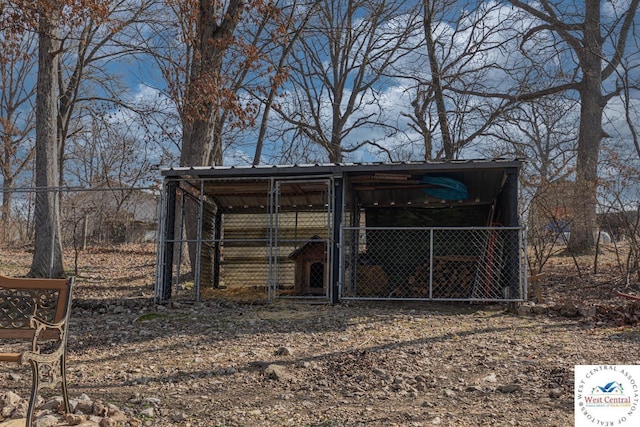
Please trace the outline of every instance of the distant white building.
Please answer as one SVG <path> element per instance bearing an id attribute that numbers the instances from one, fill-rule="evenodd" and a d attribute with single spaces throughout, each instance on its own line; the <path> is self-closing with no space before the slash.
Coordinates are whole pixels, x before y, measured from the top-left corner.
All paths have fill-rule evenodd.
<path id="1" fill-rule="evenodd" d="M 112 181 L 105 181 L 95 187 L 71 193 L 65 195 L 62 204 L 62 219 L 63 233 L 67 239 L 74 238 L 82 241 L 83 246 L 89 243 L 138 243 L 155 241 L 156 237 L 158 220 L 158 196 L 149 190 L 131 187 Z"/>

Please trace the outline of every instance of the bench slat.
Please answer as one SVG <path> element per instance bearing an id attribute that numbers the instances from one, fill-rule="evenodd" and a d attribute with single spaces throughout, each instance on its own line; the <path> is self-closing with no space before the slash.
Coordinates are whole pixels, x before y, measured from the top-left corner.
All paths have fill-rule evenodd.
<path id="1" fill-rule="evenodd" d="M 11 339 L 28 340 L 32 340 L 34 336 L 34 329 L 17 329 L 1 328 L 0 326 L 0 339 Z M 45 340 L 55 340 L 59 338 L 59 333 L 56 331 L 44 331 L 40 337 Z"/>
<path id="2" fill-rule="evenodd" d="M 5 362 L 7 362 L 20 363 L 21 355 L 21 353 L 0 353 L 0 361 Z"/>

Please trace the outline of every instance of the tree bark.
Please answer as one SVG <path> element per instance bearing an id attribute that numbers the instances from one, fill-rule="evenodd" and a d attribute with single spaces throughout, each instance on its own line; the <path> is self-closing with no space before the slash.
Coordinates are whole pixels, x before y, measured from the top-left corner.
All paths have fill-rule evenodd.
<path id="1" fill-rule="evenodd" d="M 11 218 L 11 212 L 13 191 L 13 179 L 9 177 L 4 177 L 3 182 L 2 202 L 2 206 L 0 214 L 0 219 L 3 221 L 9 221 Z"/>
<path id="2" fill-rule="evenodd" d="M 62 247 L 60 238 L 59 177 L 57 129 L 58 75 L 60 50 L 59 27 L 59 12 L 53 8 L 49 11 L 41 11 L 39 18 L 38 38 L 39 36 L 36 106 L 36 153 L 35 184 L 37 188 L 35 204 L 35 245 L 32 263 L 28 276 L 33 277 L 64 277 L 62 258 Z"/>
<path id="3" fill-rule="evenodd" d="M 441 68 L 437 58 L 436 47 L 433 32 L 433 19 L 435 12 L 435 3 L 428 0 L 423 0 L 424 12 L 423 27 L 431 73 L 432 85 L 437 109 L 438 121 L 441 133 L 443 149 L 445 154 L 445 159 L 451 160 L 454 159 L 455 151 L 452 141 L 442 85 Z"/>
<path id="4" fill-rule="evenodd" d="M 180 161 L 180 166 L 205 166 L 222 164 L 222 139 L 220 121 L 220 97 L 223 92 L 221 71 L 224 55 L 232 37 L 245 4 L 244 0 L 231 0 L 223 19 L 219 15 L 217 0 L 200 0 L 194 40 L 194 57 L 191 66 L 182 119 L 183 131 Z M 187 199 L 185 206 L 185 231 L 188 242 L 190 263 L 194 273 L 197 263 L 196 243 L 199 227 L 199 207 L 195 200 Z"/>
<path id="5" fill-rule="evenodd" d="M 13 179 L 5 177 L 3 181 L 2 201 L 2 205 L 0 214 L 1 226 L 2 224 L 0 237 L 3 241 L 7 241 L 12 238 L 10 231 L 12 227 L 10 222 L 11 218 L 11 211 L 13 195 Z"/>
<path id="6" fill-rule="evenodd" d="M 220 74 L 224 55 L 229 45 L 245 4 L 244 0 L 231 0 L 223 18 L 218 17 L 217 0 L 200 0 L 198 21 L 196 27 L 194 54 L 186 95 L 183 122 L 184 126 L 180 162 L 181 166 L 200 166 L 213 164 L 214 159 L 209 157 L 209 153 L 221 153 L 223 148 L 210 146 L 216 141 L 221 141 L 221 138 L 214 138 L 217 120 L 220 116 L 220 107 L 223 81 Z M 221 155 L 217 155 L 217 160 L 221 162 Z"/>
<path id="7" fill-rule="evenodd" d="M 586 0 L 583 43 L 585 48 L 578 52 L 583 74 L 583 78 L 579 90 L 581 101 L 580 121 L 576 170 L 576 183 L 575 187 L 573 220 L 569 245 L 570 251 L 575 254 L 584 254 L 592 252 L 595 247 L 594 231 L 596 230 L 596 222 L 598 163 L 601 142 L 604 135 L 602 127 L 603 110 L 606 104 L 602 92 L 602 43 L 600 31 L 600 2 L 596 0 Z"/>

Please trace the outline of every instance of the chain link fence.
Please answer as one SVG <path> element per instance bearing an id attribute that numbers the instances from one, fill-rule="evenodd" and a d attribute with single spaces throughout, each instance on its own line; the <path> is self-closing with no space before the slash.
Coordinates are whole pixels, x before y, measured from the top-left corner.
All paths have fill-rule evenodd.
<path id="1" fill-rule="evenodd" d="M 526 285 L 523 268 L 524 264 L 523 231 L 519 228 L 389 228 L 363 227 L 359 228 L 345 228 L 345 275 L 342 295 L 343 299 L 409 299 L 487 301 L 518 301 L 526 298 Z"/>
<path id="2" fill-rule="evenodd" d="M 518 228 L 403 228 L 343 227 L 343 276 L 340 291 L 340 299 L 385 299 L 514 301 L 526 299 L 526 286 L 523 256 L 523 231 Z M 304 212 L 279 212 L 275 215 L 267 209 L 251 214 L 224 214 L 216 221 L 214 212 L 203 207 L 201 214 L 210 225 L 199 238 L 201 289 L 196 293 L 188 255 L 189 242 L 181 229 L 176 230 L 173 281 L 176 299 L 214 298 L 249 291 L 260 299 L 275 297 L 327 297 L 332 257 L 329 253 L 332 231 L 329 210 Z M 60 229 L 65 271 L 89 283 L 101 283 L 106 295 L 110 286 L 139 280 L 129 291 L 138 295 L 152 293 L 159 263 L 156 255 L 158 234 L 158 196 L 150 188 L 100 187 L 55 189 L 60 205 Z M 0 274 L 23 276 L 29 272 L 35 236 L 35 189 L 17 189 L 3 192 L 4 209 L 0 222 Z M 188 206 L 180 195 L 177 205 L 178 228 L 182 227 L 183 215 Z M 216 262 L 220 267 L 218 273 L 213 267 Z"/>
<path id="3" fill-rule="evenodd" d="M 171 286 L 170 299 L 189 300 L 228 298 L 256 301 L 278 298 L 327 298 L 329 290 L 329 241 L 332 233 L 329 203 L 330 182 L 325 180 L 314 181 L 296 180 L 277 182 L 270 180 L 250 181 L 255 187 L 238 200 L 235 195 L 223 192 L 210 197 L 202 196 L 204 184 L 178 180 L 173 194 L 164 201 L 162 213 L 161 247 L 165 248 L 159 259 L 158 277 L 163 289 L 156 289 L 158 299 L 163 300 L 164 282 Z M 318 203 L 310 208 L 309 204 L 311 191 Z M 292 200 L 301 205 L 300 209 L 292 207 Z M 174 226 L 169 230 L 165 229 L 167 221 Z"/>
<path id="4" fill-rule="evenodd" d="M 119 286 L 124 282 L 131 282 L 135 279 L 140 279 L 140 285 L 131 287 L 130 292 L 139 296 L 142 292 L 150 295 L 153 291 L 157 243 L 158 205 L 158 193 L 150 188 L 117 186 L 106 184 L 93 188 L 78 188 L 68 187 L 52 189 L 21 188 L 2 191 L 2 207 L 0 219 L 0 275 L 25 276 L 29 272 L 34 252 L 36 215 L 35 200 L 38 192 L 53 192 L 60 207 L 59 218 L 54 218 L 52 222 L 59 221 L 60 227 L 56 231 L 59 235 L 51 237 L 60 239 L 63 250 L 63 268 L 67 274 L 77 276 L 82 283 L 101 282 L 106 293 L 109 289 L 109 283 Z"/>
<path id="5" fill-rule="evenodd" d="M 238 179 L 232 182 L 210 179 L 178 180 L 167 183 L 163 211 L 156 297 L 159 301 L 233 298 L 253 301 L 283 298 L 322 299 L 336 301 L 342 299 L 452 300 L 467 301 L 521 301 L 526 299 L 526 264 L 522 229 L 518 227 L 348 227 L 334 228 L 334 211 L 331 181 L 326 179 L 304 180 Z M 349 206 L 339 224 L 354 224 L 353 215 L 363 215 Z"/>

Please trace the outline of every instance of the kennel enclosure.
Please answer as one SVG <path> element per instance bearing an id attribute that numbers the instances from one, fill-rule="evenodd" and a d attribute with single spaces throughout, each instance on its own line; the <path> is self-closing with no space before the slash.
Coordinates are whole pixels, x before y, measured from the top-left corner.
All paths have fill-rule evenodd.
<path id="1" fill-rule="evenodd" d="M 492 159 L 435 162 L 371 163 L 229 167 L 183 167 L 164 170 L 156 287 L 156 300 L 199 299 L 225 294 L 248 294 L 267 300 L 279 298 L 300 298 L 335 302 L 351 299 L 370 299 L 520 301 L 526 298 L 524 237 L 518 214 L 518 176 L 521 165 L 519 160 Z"/>

